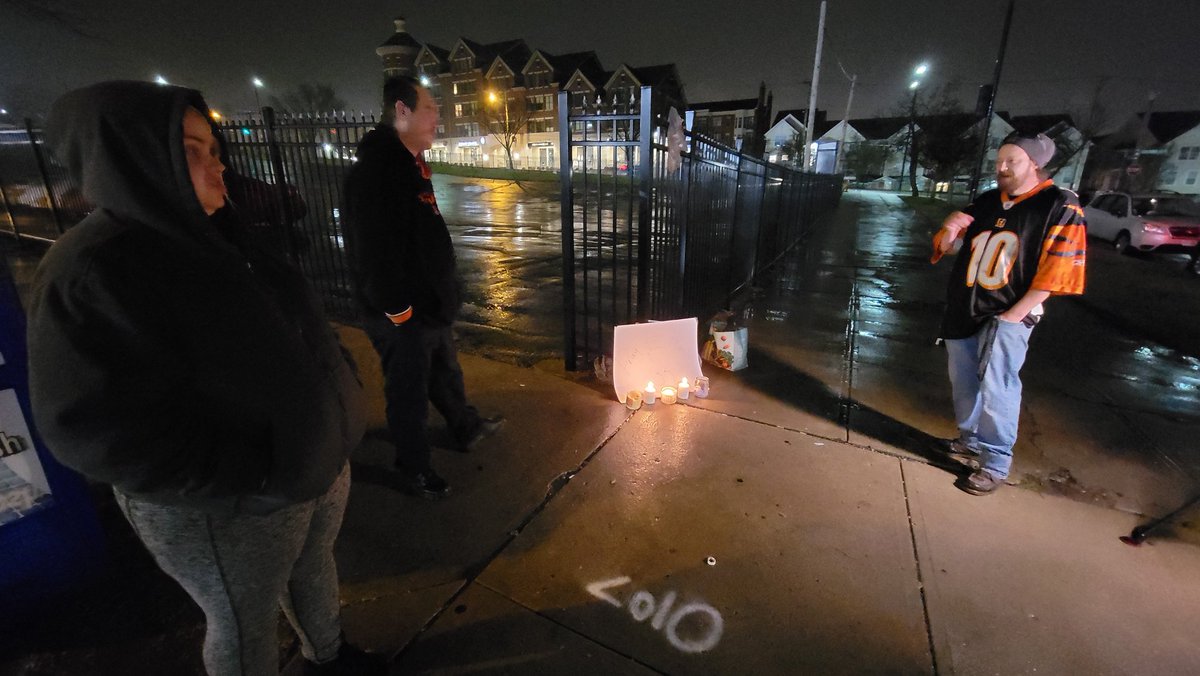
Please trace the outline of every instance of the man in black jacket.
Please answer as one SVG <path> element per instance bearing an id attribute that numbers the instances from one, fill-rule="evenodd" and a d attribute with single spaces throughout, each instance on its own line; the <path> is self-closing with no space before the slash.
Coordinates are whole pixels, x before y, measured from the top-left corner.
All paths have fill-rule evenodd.
<path id="1" fill-rule="evenodd" d="M 429 400 L 445 418 L 458 450 L 469 450 L 480 440 L 497 432 L 504 418 L 483 418 L 467 401 L 451 328 L 460 305 L 454 248 L 448 229 L 439 211 L 423 152 L 431 147 L 438 123 L 438 108 L 427 90 L 414 80 L 404 76 L 389 79 L 384 86 L 384 122 L 365 136 L 357 149 L 357 161 L 347 178 L 344 209 L 350 266 L 364 327 L 381 358 L 384 373 L 388 425 L 397 448 L 396 465 L 408 490 L 430 500 L 446 496 L 450 486 L 432 469 L 427 426 Z"/>

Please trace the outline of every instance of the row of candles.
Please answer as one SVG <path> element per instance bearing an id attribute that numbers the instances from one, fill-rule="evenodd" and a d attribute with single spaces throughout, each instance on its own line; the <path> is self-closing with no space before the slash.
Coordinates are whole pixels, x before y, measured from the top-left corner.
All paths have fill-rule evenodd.
<path id="1" fill-rule="evenodd" d="M 660 400 L 663 404 L 671 404 L 689 399 L 690 394 L 695 394 L 699 399 L 708 397 L 710 381 L 707 377 L 698 376 L 693 383 L 689 383 L 688 378 L 683 377 L 677 386 L 663 386 L 659 391 L 653 382 L 649 382 L 643 391 L 631 390 L 627 393 L 625 405 L 632 410 L 637 410 L 644 404 L 650 405 Z"/>

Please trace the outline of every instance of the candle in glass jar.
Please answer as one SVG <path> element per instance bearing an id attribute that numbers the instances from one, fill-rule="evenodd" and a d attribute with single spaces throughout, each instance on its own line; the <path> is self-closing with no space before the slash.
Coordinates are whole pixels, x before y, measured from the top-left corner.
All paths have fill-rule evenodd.
<path id="1" fill-rule="evenodd" d="M 643 401 L 647 404 L 654 404 L 657 397 L 657 391 L 653 382 L 651 380 L 647 385 L 644 391 Z"/>
<path id="2" fill-rule="evenodd" d="M 689 399 L 690 389 L 689 383 L 687 378 L 683 377 L 680 381 L 677 388 L 677 398 L 681 401 L 685 401 Z"/>
<path id="3" fill-rule="evenodd" d="M 696 396 L 700 398 L 706 398 L 708 395 L 710 382 L 708 378 L 703 376 L 700 376 L 696 378 L 693 389 Z"/>
<path id="4" fill-rule="evenodd" d="M 673 387 L 665 386 L 661 389 L 660 396 L 662 403 L 667 404 L 672 404 L 676 403 L 677 397 L 677 390 Z"/>
<path id="5" fill-rule="evenodd" d="M 627 393 L 627 395 L 625 404 L 628 409 L 637 411 L 642 406 L 643 400 L 642 392 L 636 390 L 632 390 Z"/>

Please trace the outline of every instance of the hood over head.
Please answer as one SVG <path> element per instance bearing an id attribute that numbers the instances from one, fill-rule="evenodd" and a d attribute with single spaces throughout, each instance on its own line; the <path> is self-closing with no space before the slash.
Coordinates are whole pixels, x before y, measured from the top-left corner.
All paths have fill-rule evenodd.
<path id="1" fill-rule="evenodd" d="M 207 229 L 209 219 L 195 194 L 183 142 L 183 119 L 187 107 L 196 108 L 208 121 L 209 109 L 199 92 L 187 88 L 134 81 L 113 81 L 100 83 L 69 92 L 58 99 L 52 107 L 46 126 L 47 143 L 54 154 L 81 186 L 84 197 L 95 206 L 153 227 L 179 234 L 187 230 Z"/>

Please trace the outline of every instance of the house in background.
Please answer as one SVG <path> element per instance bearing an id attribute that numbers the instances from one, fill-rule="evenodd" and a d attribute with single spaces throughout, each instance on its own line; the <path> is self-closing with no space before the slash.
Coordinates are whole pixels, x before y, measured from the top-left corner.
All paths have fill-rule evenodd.
<path id="1" fill-rule="evenodd" d="M 1196 196 L 1200 194 L 1200 111 L 1173 111 L 1153 113 L 1149 125 L 1150 130 L 1160 142 L 1165 155 L 1157 177 L 1155 189 Z"/>
<path id="2" fill-rule="evenodd" d="M 806 133 L 806 128 L 803 122 L 806 111 L 791 110 L 778 112 L 774 122 L 764 134 L 765 141 L 764 158 L 771 162 L 788 163 L 796 161 L 796 152 L 804 141 Z"/>

